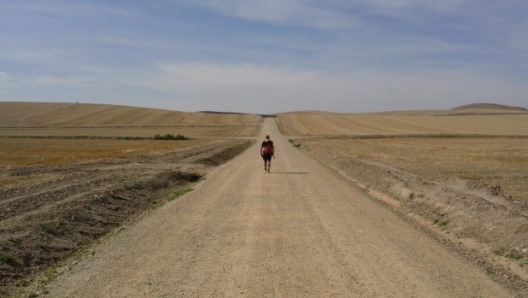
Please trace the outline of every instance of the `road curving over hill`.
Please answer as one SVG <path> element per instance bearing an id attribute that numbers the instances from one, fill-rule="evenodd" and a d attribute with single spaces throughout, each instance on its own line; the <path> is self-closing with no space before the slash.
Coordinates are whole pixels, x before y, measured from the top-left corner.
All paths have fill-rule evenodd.
<path id="1" fill-rule="evenodd" d="M 269 133 L 276 144 L 276 160 L 272 161 L 271 175 L 264 173 L 257 144 L 230 162 L 215 169 L 191 192 L 150 213 L 140 221 L 126 228 L 94 249 L 77 263 L 72 265 L 47 287 L 47 297 L 516 297 L 510 292 L 489 278 L 485 273 L 370 198 L 359 188 L 339 177 L 289 144 L 286 138 L 280 135 L 273 119 L 267 118 L 260 133 Z"/>

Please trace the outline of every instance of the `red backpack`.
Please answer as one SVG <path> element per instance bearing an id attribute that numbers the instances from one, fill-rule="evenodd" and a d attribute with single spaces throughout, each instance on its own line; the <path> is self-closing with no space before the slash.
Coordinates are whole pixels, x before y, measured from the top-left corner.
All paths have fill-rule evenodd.
<path id="1" fill-rule="evenodd" d="M 262 152 L 263 150 L 263 155 L 270 155 L 274 154 L 274 150 L 273 145 L 269 140 L 264 146 Z"/>

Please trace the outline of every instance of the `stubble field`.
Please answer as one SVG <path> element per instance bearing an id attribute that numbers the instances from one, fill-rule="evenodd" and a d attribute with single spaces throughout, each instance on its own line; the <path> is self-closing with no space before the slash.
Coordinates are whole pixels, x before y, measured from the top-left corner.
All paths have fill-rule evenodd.
<path id="1" fill-rule="evenodd" d="M 27 286 L 34 277 L 44 272 L 42 283 L 56 275 L 56 265 L 67 258 L 81 254 L 97 240 L 153 209 L 192 189 L 193 183 L 199 180 L 210 168 L 225 162 L 254 143 L 248 139 L 258 134 L 262 117 L 254 115 L 219 113 L 189 113 L 106 105 L 27 103 L 0 103 L 0 296 L 13 294 Z M 154 135 L 183 135 L 186 140 L 155 140 Z"/>
<path id="2" fill-rule="evenodd" d="M 217 139 L 197 139 L 181 141 L 98 139 L 75 139 L 3 138 L 0 145 L 0 187 L 18 187 L 22 183 L 28 184 L 42 175 L 11 175 L 12 171 L 22 173 L 25 169 L 49 167 L 60 167 L 109 162 L 129 159 L 141 156 L 148 156 L 159 155 L 192 149 L 221 142 Z"/>
<path id="3" fill-rule="evenodd" d="M 528 149 L 528 138 L 382 138 L 380 139 L 358 139 L 340 140 L 336 139 L 324 140 L 303 140 L 299 142 L 308 147 L 318 146 L 323 150 L 351 156 L 370 161 L 386 164 L 431 181 L 459 178 L 471 182 L 475 185 L 498 187 L 513 200 L 520 201 L 528 204 Z"/>
<path id="4" fill-rule="evenodd" d="M 338 174 L 358 185 L 373 197 L 441 240 L 444 244 L 458 251 L 490 273 L 500 276 L 502 281 L 524 287 L 528 286 L 528 183 L 528 115 L 526 111 L 478 110 L 420 111 L 351 115 L 311 112 L 283 114 L 277 119 L 283 133 L 290 136 L 293 145 L 332 169 Z"/>
<path id="5" fill-rule="evenodd" d="M 456 178 L 467 180 L 480 185 L 499 186 L 503 191 L 517 200 L 528 203 L 528 184 L 524 182 L 528 179 L 528 113 L 494 110 L 462 110 L 460 111 L 425 111 L 364 114 L 293 113 L 282 115 L 277 119 L 284 134 L 297 138 L 302 137 L 296 141 L 310 147 L 318 146 L 329 152 L 337 152 L 367 160 L 387 164 L 430 180 Z"/>

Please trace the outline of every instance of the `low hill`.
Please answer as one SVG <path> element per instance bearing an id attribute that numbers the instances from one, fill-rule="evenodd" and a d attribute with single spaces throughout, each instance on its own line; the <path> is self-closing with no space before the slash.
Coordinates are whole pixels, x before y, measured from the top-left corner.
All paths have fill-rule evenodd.
<path id="1" fill-rule="evenodd" d="M 477 103 L 473 104 L 470 104 L 457 107 L 452 110 L 471 109 L 485 109 L 504 110 L 511 110 L 524 111 L 528 111 L 526 108 L 511 106 L 504 105 L 491 103 Z"/>
<path id="2" fill-rule="evenodd" d="M 138 127 L 161 126 L 215 126 L 259 124 L 262 120 L 261 116 L 244 114 L 208 113 L 191 113 L 149 108 L 99 104 L 52 103 L 6 102 L 0 102 L 0 127 Z"/>
<path id="3" fill-rule="evenodd" d="M 460 106 L 446 111 L 441 114 L 441 116 L 446 116 L 469 115 L 490 115 L 513 114 L 523 114 L 528 113 L 527 109 L 520 107 L 511 106 L 489 103 L 477 103 Z"/>

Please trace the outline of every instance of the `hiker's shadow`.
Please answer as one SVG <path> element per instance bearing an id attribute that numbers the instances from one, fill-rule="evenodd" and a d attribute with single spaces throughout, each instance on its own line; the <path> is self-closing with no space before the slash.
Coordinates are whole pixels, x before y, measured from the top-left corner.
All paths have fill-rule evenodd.
<path id="1" fill-rule="evenodd" d="M 272 172 L 269 174 L 275 174 L 292 175 L 307 175 L 312 173 L 306 172 Z"/>

